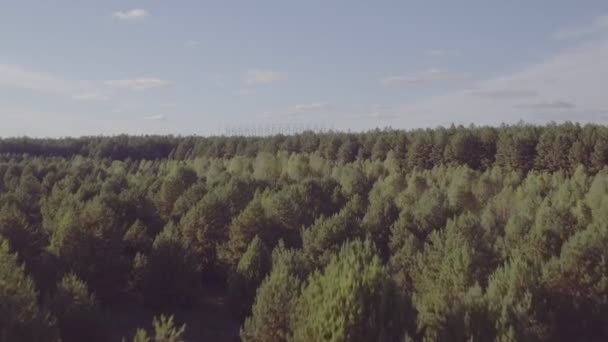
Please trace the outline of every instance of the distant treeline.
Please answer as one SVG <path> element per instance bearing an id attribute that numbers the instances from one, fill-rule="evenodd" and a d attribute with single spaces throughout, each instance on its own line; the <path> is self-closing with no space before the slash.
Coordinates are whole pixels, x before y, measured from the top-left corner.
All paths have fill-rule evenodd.
<path id="1" fill-rule="evenodd" d="M 71 157 L 78 155 L 91 158 L 118 160 L 152 160 L 165 159 L 182 160 L 198 158 L 230 158 L 238 156 L 255 157 L 259 152 L 315 153 L 326 159 L 346 163 L 361 159 L 384 160 L 390 150 L 406 169 L 429 169 L 438 165 L 466 165 L 473 169 L 482 170 L 495 165 L 525 172 L 532 169 L 549 171 L 564 170 L 572 171 L 579 163 L 592 170 L 600 170 L 608 161 L 608 127 L 599 125 L 583 125 L 566 123 L 540 126 L 522 124 L 498 127 L 455 127 L 405 131 L 388 129 L 370 131 L 362 133 L 319 133 L 307 132 L 291 136 L 254 137 L 144 136 L 89 137 L 53 139 L 15 138 L 0 139 L 0 154 L 15 155 Z"/>

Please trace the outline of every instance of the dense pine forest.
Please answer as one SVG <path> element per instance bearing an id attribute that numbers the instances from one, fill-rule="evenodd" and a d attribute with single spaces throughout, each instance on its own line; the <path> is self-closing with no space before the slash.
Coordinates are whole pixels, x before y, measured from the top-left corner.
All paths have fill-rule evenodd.
<path id="1" fill-rule="evenodd" d="M 559 124 L 537 126 L 522 124 L 501 127 L 455 127 L 407 131 L 386 129 L 359 133 L 328 132 L 266 137 L 126 136 L 49 139 L 16 138 L 0 139 L 0 341 L 545 341 L 608 341 L 608 126 Z"/>

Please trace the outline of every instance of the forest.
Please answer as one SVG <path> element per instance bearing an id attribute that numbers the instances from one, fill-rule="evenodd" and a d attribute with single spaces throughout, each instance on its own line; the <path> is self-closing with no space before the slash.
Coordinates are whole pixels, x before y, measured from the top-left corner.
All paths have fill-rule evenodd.
<path id="1" fill-rule="evenodd" d="M 608 126 L 568 123 L 539 126 L 521 123 L 496 127 L 455 126 L 413 130 L 379 129 L 361 133 L 331 132 L 262 137 L 125 136 L 42 139 L 21 137 L 0 139 L 0 341 L 278 341 L 608 341 Z"/>

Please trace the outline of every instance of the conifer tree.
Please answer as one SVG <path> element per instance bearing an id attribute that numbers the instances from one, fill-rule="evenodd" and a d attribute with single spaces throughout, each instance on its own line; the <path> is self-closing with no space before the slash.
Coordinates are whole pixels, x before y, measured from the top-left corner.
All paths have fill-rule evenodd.
<path id="1" fill-rule="evenodd" d="M 234 311 L 238 313 L 242 312 L 246 313 L 250 308 L 255 296 L 256 290 L 270 269 L 271 265 L 271 255 L 263 241 L 256 236 L 249 245 L 246 251 L 241 258 L 234 273 L 231 277 L 229 286 L 233 301 Z"/>
<path id="2" fill-rule="evenodd" d="M 66 342 L 75 341 L 103 341 L 107 339 L 102 322 L 101 312 L 96 299 L 94 295 L 90 293 L 85 283 L 73 274 L 68 274 L 62 278 L 57 287 L 56 291 L 50 299 L 50 307 L 57 319 L 58 326 L 61 333 L 61 340 Z"/>
<path id="3" fill-rule="evenodd" d="M 50 314 L 38 305 L 38 293 L 32 280 L 25 272 L 24 267 L 18 263 L 17 255 L 9 253 L 9 246 L 7 241 L 0 237 L 0 341 L 59 341 L 57 331 L 54 325 L 54 321 Z"/>
<path id="4" fill-rule="evenodd" d="M 166 316 L 162 313 L 159 318 L 154 317 L 152 323 L 153 333 L 149 334 L 143 329 L 138 329 L 133 338 L 133 342 L 185 342 L 184 335 L 186 330 L 186 326 L 185 324 L 180 327 L 176 327 L 173 316 Z M 126 341 L 123 337 L 122 342 Z"/>
<path id="5" fill-rule="evenodd" d="M 379 258 L 374 252 L 370 242 L 355 241 L 345 245 L 324 270 L 313 274 L 298 300 L 293 325 L 293 341 L 318 341 L 322 340 L 337 341 L 391 341 L 399 339 L 405 334 L 403 320 L 411 317 L 411 313 L 401 305 L 393 284 Z"/>
<path id="6" fill-rule="evenodd" d="M 272 270 L 258 288 L 254 304 L 253 304 L 250 317 L 246 318 L 240 332 L 241 339 L 246 342 L 285 342 L 291 340 L 293 319 L 296 308 L 302 281 L 295 270 L 291 261 L 294 257 L 293 252 L 282 250 L 273 252 L 273 265 Z"/>

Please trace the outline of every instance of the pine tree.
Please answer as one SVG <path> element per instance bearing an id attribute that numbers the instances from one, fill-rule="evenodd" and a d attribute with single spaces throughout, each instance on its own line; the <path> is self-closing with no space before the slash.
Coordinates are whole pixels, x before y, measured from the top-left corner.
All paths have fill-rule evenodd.
<path id="1" fill-rule="evenodd" d="M 24 263 L 27 270 L 33 273 L 38 273 L 42 265 L 42 258 L 43 250 L 48 238 L 41 228 L 33 225 L 29 222 L 24 212 L 15 205 L 7 204 L 0 209 L 0 236 L 7 240 L 11 247 L 13 252 L 17 253 L 20 262 Z"/>
<path id="2" fill-rule="evenodd" d="M 363 236 L 363 232 L 360 228 L 360 223 L 355 214 L 350 207 L 345 207 L 341 212 L 328 218 L 320 218 L 311 226 L 302 230 L 302 249 L 310 263 L 319 267 L 324 267 L 330 260 L 331 256 L 339 250 L 342 244 L 350 239 Z"/>
<path id="3" fill-rule="evenodd" d="M 233 219 L 229 226 L 229 239 L 226 245 L 222 251 L 222 258 L 231 266 L 235 267 L 245 252 L 248 246 L 255 236 L 259 236 L 264 241 L 273 244 L 277 239 L 277 232 L 273 232 L 273 222 L 268 218 L 262 205 L 261 195 L 256 195 L 252 201 L 247 206 L 238 216 Z"/>
<path id="4" fill-rule="evenodd" d="M 234 311 L 238 313 L 247 313 L 251 306 L 257 289 L 260 284 L 270 269 L 271 265 L 271 255 L 263 241 L 256 236 L 249 245 L 246 251 L 241 258 L 234 273 L 231 277 L 229 286 L 232 297 Z"/>
<path id="5" fill-rule="evenodd" d="M 472 315 L 483 317 L 484 307 L 480 302 L 477 288 L 484 278 L 484 263 L 486 258 L 476 240 L 480 240 L 479 227 L 472 216 L 466 214 L 455 220 L 449 222 L 444 230 L 432 232 L 421 253 L 417 256 L 414 271 L 412 275 L 414 286 L 413 302 L 418 313 L 417 322 L 419 332 L 423 335 L 425 340 L 467 340 L 475 336 L 484 336 L 491 333 L 484 329 L 484 324 L 478 325 L 466 319 Z"/>
<path id="6" fill-rule="evenodd" d="M 173 316 L 166 316 L 162 313 L 159 318 L 154 317 L 152 322 L 153 334 L 149 334 L 143 329 L 138 329 L 133 338 L 133 342 L 185 342 L 184 336 L 186 328 L 185 324 L 180 327 L 176 327 Z M 122 342 L 126 341 L 123 337 Z"/>
<path id="7" fill-rule="evenodd" d="M 544 322 L 543 316 L 547 309 L 542 303 L 543 299 L 542 290 L 539 286 L 540 282 L 540 273 L 537 267 L 529 263 L 520 255 L 516 255 L 503 266 L 498 268 L 490 278 L 487 290 L 487 295 L 488 306 L 492 320 L 495 322 L 496 340 L 501 341 L 531 341 L 546 340 L 549 336 L 548 326 Z"/>
<path id="8" fill-rule="evenodd" d="M 129 228 L 125 233 L 123 237 L 123 241 L 125 242 L 125 246 L 130 253 L 128 253 L 134 255 L 138 252 L 148 252 L 152 245 L 153 239 L 148 235 L 148 230 L 142 221 L 138 219 Z"/>
<path id="9" fill-rule="evenodd" d="M 170 173 L 166 178 L 163 183 L 159 193 L 159 208 L 161 213 L 164 217 L 168 217 L 173 210 L 174 205 L 178 198 L 191 186 L 197 181 L 197 177 L 196 172 L 190 168 L 182 166 L 179 166 Z"/>
<path id="10" fill-rule="evenodd" d="M 32 280 L 25 272 L 24 267 L 18 264 L 17 255 L 9 253 L 9 246 L 7 241 L 0 237 L 0 341 L 59 341 L 57 332 L 50 314 L 40 307 L 38 303 L 38 293 Z"/>
<path id="11" fill-rule="evenodd" d="M 200 272 L 208 270 L 215 265 L 217 258 L 216 250 L 218 246 L 225 242 L 226 231 L 225 227 L 228 225 L 229 214 L 227 203 L 217 196 L 213 194 L 208 194 L 187 213 L 180 221 L 182 243 L 192 258 L 191 261 L 196 269 Z"/>
<path id="12" fill-rule="evenodd" d="M 93 291 L 103 300 L 115 297 L 125 285 L 128 277 L 128 261 L 122 254 L 124 249 L 123 236 L 125 231 L 117 216 L 100 198 L 96 197 L 92 200 L 83 204 L 69 205 L 60 217 L 58 224 L 53 232 L 48 250 L 53 256 L 57 257 L 66 268 L 70 269 L 89 285 Z"/>
<path id="13" fill-rule="evenodd" d="M 140 280 L 133 287 L 141 289 L 145 303 L 154 307 L 164 307 L 176 305 L 191 305 L 195 295 L 200 287 L 200 281 L 194 264 L 189 258 L 188 252 L 184 247 L 177 228 L 170 223 L 155 238 L 150 255 L 145 257 L 141 254 L 137 254 L 134 260 L 134 275 L 135 281 Z"/>
<path id="14" fill-rule="evenodd" d="M 50 308 L 57 318 L 58 326 L 61 333 L 61 340 L 66 342 L 75 341 L 104 341 L 109 337 L 105 335 L 105 330 L 102 324 L 101 313 L 96 299 L 94 295 L 90 293 L 85 283 L 72 273 L 63 277 L 57 286 L 56 291 L 50 299 Z"/>
<path id="15" fill-rule="evenodd" d="M 401 305 L 396 291 L 384 267 L 369 242 L 354 241 L 345 245 L 322 273 L 316 272 L 311 277 L 298 301 L 293 326 L 293 341 L 393 341 L 401 338 L 404 334 L 403 318 L 411 318 L 409 310 Z"/>
<path id="16" fill-rule="evenodd" d="M 563 244 L 559 259 L 552 259 L 543 270 L 543 281 L 548 293 L 547 310 L 551 311 L 553 318 L 551 324 L 554 328 L 554 336 L 572 340 L 604 340 L 608 338 L 608 328 L 605 323 L 608 312 L 608 248 L 608 224 L 604 222 L 596 222 L 578 232 Z"/>
<path id="17" fill-rule="evenodd" d="M 284 342 L 291 341 L 293 316 L 295 312 L 302 281 L 292 267 L 290 259 L 294 257 L 293 252 L 285 251 L 274 251 L 273 256 L 273 266 L 271 272 L 258 288 L 255 300 L 251 310 L 251 316 L 246 319 L 241 329 L 240 334 L 241 339 L 246 342 Z"/>

